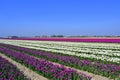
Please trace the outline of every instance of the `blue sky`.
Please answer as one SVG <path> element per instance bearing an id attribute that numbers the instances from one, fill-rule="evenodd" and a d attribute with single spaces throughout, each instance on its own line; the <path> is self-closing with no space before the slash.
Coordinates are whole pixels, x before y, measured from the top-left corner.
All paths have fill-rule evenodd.
<path id="1" fill-rule="evenodd" d="M 5 37 L 9 35 L 24 36 L 46 35 L 52 35 L 54 34 L 59 35 L 57 34 L 66 35 L 91 35 L 120 35 L 120 0 L 0 0 L 0 37 Z"/>

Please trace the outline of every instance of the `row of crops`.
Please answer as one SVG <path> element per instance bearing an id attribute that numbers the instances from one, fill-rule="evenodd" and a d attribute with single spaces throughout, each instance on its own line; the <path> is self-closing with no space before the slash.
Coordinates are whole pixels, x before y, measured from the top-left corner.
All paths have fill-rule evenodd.
<path id="1" fill-rule="evenodd" d="M 104 38 L 106 37 L 97 38 L 93 37 L 95 38 L 89 37 L 83 38 L 85 37 L 79 38 L 81 37 L 77 38 L 69 38 L 71 37 L 67 38 L 58 38 L 60 37 L 54 38 L 49 38 L 51 37 L 47 38 L 9 38 L 12 40 L 30 40 L 43 41 L 60 41 L 73 42 L 95 42 L 102 43 L 100 42 L 105 43 L 120 43 L 120 39 L 118 38 L 110 37 L 112 38 L 106 38 L 108 37 Z"/>
<path id="2" fill-rule="evenodd" d="M 81 70 L 88 71 L 88 72 L 104 76 L 110 78 L 119 80 L 120 76 L 120 64 L 119 66 L 120 60 L 120 46 L 119 44 L 101 43 L 102 44 L 94 43 L 76 43 L 66 42 L 68 43 L 62 42 L 58 42 L 40 41 L 26 41 L 18 40 L 20 41 L 14 40 L 8 40 L 10 41 L 4 40 L 5 41 L 1 40 L 1 44 L 0 44 L 1 49 L 5 49 L 9 50 L 9 49 L 18 53 L 20 52 L 19 56 L 22 55 L 28 55 L 34 57 L 32 58 L 37 58 L 35 57 L 42 59 L 46 61 L 49 61 L 72 67 L 70 70 L 73 68 L 75 68 Z M 86 80 L 92 78 L 89 76 L 83 75 L 79 73 L 81 76 L 77 75 L 79 74 L 74 72 L 74 71 L 69 75 L 70 72 L 68 70 L 68 74 L 65 75 L 60 78 L 60 74 L 61 76 L 64 72 L 65 73 L 63 69 L 61 69 L 60 68 L 61 72 L 56 72 L 57 76 L 53 75 L 54 73 L 48 71 L 52 71 L 47 68 L 46 67 L 47 73 L 44 69 L 42 73 L 39 73 L 39 69 L 38 71 L 35 67 L 37 66 L 32 66 L 28 64 L 24 63 L 24 61 L 22 60 L 17 60 L 20 58 L 15 59 L 16 58 L 12 58 L 24 65 L 35 71 L 41 75 L 42 75 L 50 79 L 51 78 L 55 79 L 53 80 L 61 79 L 70 78 L 67 80 L 76 80 L 82 78 Z M 0 50 L 3 54 L 5 50 Z M 85 57 L 88 55 L 93 55 L 90 57 Z M 54 66 L 49 64 L 50 65 L 49 67 L 51 70 L 51 66 Z M 30 60 L 31 61 L 35 62 L 34 59 Z M 35 65 L 36 64 L 39 62 L 37 62 L 33 64 Z M 8 43 L 6 44 L 2 44 L 3 43 Z M 97 58 L 97 57 L 101 57 L 102 58 Z M 43 65 L 41 66 L 45 66 L 47 65 Z M 8 55 L 7 55 L 7 56 L 11 57 Z M 52 69 L 54 70 L 56 68 Z M 56 69 L 58 71 L 59 69 Z M 95 57 L 92 56 L 94 55 Z M 45 71 L 46 73 L 43 72 Z M 72 77 L 67 77 L 70 76 Z M 31 63 L 32 65 L 32 62 Z M 76 75 L 73 75 L 74 74 Z"/>
<path id="3" fill-rule="evenodd" d="M 12 64 L 7 60 L 4 58 L 3 59 L 0 55 L 0 80 L 31 80 L 29 79 L 25 76 L 24 75 L 17 67 Z"/>
<path id="4" fill-rule="evenodd" d="M 64 42 L 59 42 L 43 41 L 25 41 L 19 40 L 19 44 L 17 40 L 11 40 L 3 43 L 13 44 L 11 45 L 13 45 L 25 47 L 35 49 L 47 51 L 56 53 L 60 53 L 68 55 L 76 56 L 89 59 L 92 60 L 99 60 L 103 62 L 119 64 L 120 62 L 120 45 L 118 44 L 103 43 L 99 44 L 101 43 L 78 43 L 66 42 L 68 43 Z"/>
<path id="5" fill-rule="evenodd" d="M 71 68 L 67 68 L 62 65 L 56 65 L 51 62 L 47 60 L 34 57 L 34 56 L 27 53 L 26 54 L 24 50 L 20 51 L 18 48 L 18 50 L 15 48 L 11 48 L 10 45 L 8 45 L 0 44 L 0 52 L 5 55 L 18 62 L 19 63 L 20 63 L 34 71 L 39 74 L 43 76 L 49 78 L 47 79 L 58 80 L 90 80 L 92 77 L 86 75 L 82 73 L 76 71 Z M 2 74 L 5 75 L 5 78 L 8 78 L 3 80 L 7 80 L 11 78 L 6 75 L 7 74 L 6 71 L 7 70 L 2 69 L 2 72 L 6 73 L 6 74 Z M 10 79 L 13 80 L 28 80 L 26 79 L 22 76 L 19 77 L 21 78 Z M 12 73 L 10 74 L 13 76 L 16 74 Z M 1 79 L 2 80 L 3 77 L 1 76 L 0 80 Z M 6 68 L 9 69 L 9 67 Z M 19 75 L 18 73 L 17 75 Z M 4 66 L 3 67 L 4 69 Z"/>

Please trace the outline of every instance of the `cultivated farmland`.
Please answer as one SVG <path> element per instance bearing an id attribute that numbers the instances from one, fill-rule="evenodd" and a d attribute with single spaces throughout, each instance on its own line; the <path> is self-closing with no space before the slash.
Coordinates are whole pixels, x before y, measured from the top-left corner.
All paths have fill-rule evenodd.
<path id="1" fill-rule="evenodd" d="M 1 39 L 0 42 L 0 54 L 2 54 L 15 61 L 23 65 L 41 76 L 45 77 L 45 79 L 60 80 L 111 80 L 120 80 L 120 44 L 118 43 L 119 41 L 116 43 L 102 43 L 80 42 L 66 42 L 50 41 L 46 41 L 26 40 L 15 40 Z M 35 79 L 38 80 L 43 80 L 41 79 Z M 0 79 L 2 79 L 1 76 Z"/>

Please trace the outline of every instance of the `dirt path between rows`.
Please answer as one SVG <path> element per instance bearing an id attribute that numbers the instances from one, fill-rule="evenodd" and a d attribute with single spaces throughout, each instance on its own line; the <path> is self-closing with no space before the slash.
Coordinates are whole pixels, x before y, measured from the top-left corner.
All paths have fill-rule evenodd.
<path id="1" fill-rule="evenodd" d="M 73 68 L 71 69 L 73 69 L 77 71 L 78 73 L 81 72 L 87 75 L 87 76 L 91 76 L 93 78 L 90 80 L 111 80 L 109 78 L 98 75 L 91 73 L 90 73 L 86 71 L 80 70 Z M 58 63 L 54 63 L 53 61 L 53 64 L 57 65 L 61 65 Z M 70 68 L 72 67 L 65 66 L 66 68 Z"/>
<path id="2" fill-rule="evenodd" d="M 28 68 L 17 62 L 4 55 L 0 53 L 0 56 L 4 58 L 10 62 L 14 65 L 22 72 L 23 72 L 23 73 L 26 77 L 31 79 L 32 80 L 48 80 L 48 79 L 42 76 L 41 76 Z"/>
<path id="3" fill-rule="evenodd" d="M 90 73 L 86 71 L 80 70 L 73 68 L 71 69 L 73 69 L 77 71 L 77 72 L 81 72 L 87 75 L 87 76 L 91 76 L 93 78 L 90 80 L 110 80 L 110 79 L 102 76 L 91 73 Z M 70 68 L 72 67 L 65 66 L 65 67 Z M 57 64 L 56 62 L 55 64 Z M 60 65 L 59 63 L 58 65 Z"/>
<path id="4" fill-rule="evenodd" d="M 77 71 L 78 73 L 81 72 L 87 75 L 87 76 L 91 76 L 93 78 L 90 80 L 112 80 L 114 79 L 110 79 L 106 77 L 99 75 L 95 75 L 97 74 L 90 73 L 86 71 L 81 70 L 73 68 L 71 69 L 73 69 Z M 53 62 L 52 63 L 56 65 L 61 65 L 61 64 Z M 70 68 L 72 67 L 65 66 L 66 68 Z M 38 59 L 41 59 L 39 58 L 38 58 L 34 56 L 32 56 Z M 49 62 L 51 62 L 50 60 Z"/>

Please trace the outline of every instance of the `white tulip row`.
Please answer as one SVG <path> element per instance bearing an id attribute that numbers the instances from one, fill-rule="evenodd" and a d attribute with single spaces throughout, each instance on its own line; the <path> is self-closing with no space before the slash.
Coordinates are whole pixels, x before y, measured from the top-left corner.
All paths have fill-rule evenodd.
<path id="1" fill-rule="evenodd" d="M 52 51 L 52 49 L 55 50 L 57 49 L 58 51 L 58 49 L 61 50 L 74 52 L 78 52 L 79 54 L 79 52 L 86 53 L 99 54 L 103 54 L 101 55 L 105 54 L 103 55 L 114 56 L 119 56 L 120 58 L 120 51 L 118 50 L 113 50 L 107 49 L 109 50 L 101 49 L 94 49 L 95 48 L 97 47 L 92 48 L 92 49 L 90 48 L 85 48 L 88 46 L 82 47 L 84 46 L 79 45 L 79 47 L 73 47 L 75 46 L 69 47 L 68 46 L 70 45 L 66 45 L 62 43 L 60 44 L 55 44 L 56 42 L 55 43 L 51 43 L 47 41 L 48 42 L 44 41 L 38 41 L 40 42 L 36 41 L 38 42 L 31 41 L 33 42 L 29 41 L 28 43 L 28 41 L 24 41 L 24 42 L 18 44 L 29 46 L 35 46 L 41 48 L 51 49 Z M 93 47 L 92 45 L 91 47 Z"/>
<path id="2" fill-rule="evenodd" d="M 120 56 L 120 51 L 118 50 L 110 50 L 113 49 L 120 49 L 120 44 L 116 44 L 116 45 L 112 43 L 101 43 L 101 45 L 97 43 L 82 43 L 66 42 L 60 42 L 44 41 L 30 41 L 14 40 L 0 40 L 1 43 L 6 43 L 19 46 L 30 48 L 42 50 L 47 51 L 61 53 L 66 54 L 79 56 L 87 58 L 92 58 L 100 60 L 113 62 L 118 63 L 120 63 L 120 58 L 116 57 L 109 57 L 112 56 Z M 100 48 L 104 48 L 102 49 L 95 49 L 100 47 Z M 92 48 L 89 47 L 91 46 Z M 107 49 L 109 50 L 106 50 Z M 88 54 L 89 53 L 91 54 Z M 109 55 L 111 56 L 108 56 Z"/>
<path id="3" fill-rule="evenodd" d="M 67 51 L 71 52 L 75 52 L 77 54 L 82 53 L 95 54 L 104 55 L 113 56 L 120 57 L 120 51 L 104 50 L 97 49 L 93 49 L 87 48 L 88 49 L 81 48 L 75 49 L 70 47 L 66 47 L 65 45 L 65 47 L 61 46 L 55 46 L 57 47 L 53 46 L 55 47 L 48 45 L 49 46 L 45 45 L 43 45 L 39 44 L 41 45 L 36 44 L 32 44 L 28 43 L 30 44 L 22 44 L 20 45 L 30 46 L 43 49 L 57 50 L 64 51 L 68 52 Z"/>

